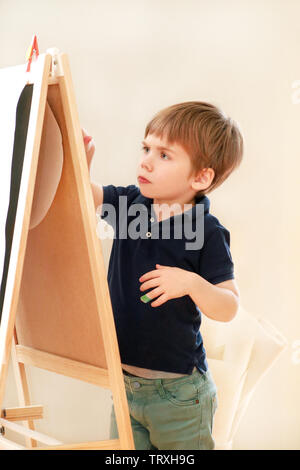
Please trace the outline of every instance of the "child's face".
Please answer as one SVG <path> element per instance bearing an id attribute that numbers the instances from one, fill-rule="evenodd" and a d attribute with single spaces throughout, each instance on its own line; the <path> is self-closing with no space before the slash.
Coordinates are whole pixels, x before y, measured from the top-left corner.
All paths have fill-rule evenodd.
<path id="1" fill-rule="evenodd" d="M 194 192 L 191 185 L 194 177 L 189 177 L 191 170 L 191 161 L 189 156 L 180 144 L 175 143 L 171 145 L 153 134 L 148 134 L 142 144 L 142 151 L 140 160 L 137 169 L 137 178 L 141 193 L 146 197 L 159 199 L 172 200 L 181 200 L 187 197 L 192 199 Z M 139 180 L 140 175 L 150 181 L 148 184 Z"/>

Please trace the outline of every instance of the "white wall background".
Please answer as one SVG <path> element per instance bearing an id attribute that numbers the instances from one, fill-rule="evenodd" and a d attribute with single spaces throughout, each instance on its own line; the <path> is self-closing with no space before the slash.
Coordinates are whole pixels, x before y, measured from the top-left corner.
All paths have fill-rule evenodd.
<path id="1" fill-rule="evenodd" d="M 96 143 L 96 152 L 91 172 L 93 180 L 106 184 L 126 185 L 136 183 L 135 172 L 145 125 L 158 110 L 166 106 L 188 100 L 206 100 L 218 105 L 239 122 L 244 132 L 246 148 L 243 164 L 223 185 L 210 195 L 212 211 L 231 232 L 231 248 L 243 307 L 254 314 L 265 317 L 288 338 L 289 346 L 256 390 L 234 442 L 234 449 L 300 449 L 300 366 L 292 362 L 293 342 L 300 339 L 299 288 L 300 255 L 299 248 L 299 230 L 300 104 L 292 102 L 293 82 L 300 79 L 300 3 L 296 0 L 184 0 L 44 0 L 0 0 L 0 68 L 24 63 L 26 51 L 33 34 L 37 34 L 40 51 L 55 46 L 69 55 L 81 123 L 91 133 Z M 68 378 L 37 369 L 28 369 L 32 402 L 45 405 L 45 419 L 37 424 L 37 429 L 66 442 L 107 439 L 111 401 L 109 392 Z M 4 406 L 15 406 L 17 401 L 11 369 Z M 107 266 L 111 242 L 106 239 L 103 243 Z"/>

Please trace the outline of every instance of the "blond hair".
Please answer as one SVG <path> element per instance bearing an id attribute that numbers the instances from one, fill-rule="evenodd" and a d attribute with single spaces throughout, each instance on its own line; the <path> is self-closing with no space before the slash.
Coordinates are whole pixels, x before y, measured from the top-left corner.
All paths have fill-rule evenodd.
<path id="1" fill-rule="evenodd" d="M 212 104 L 200 101 L 190 101 L 173 105 L 159 111 L 147 125 L 145 131 L 145 138 L 150 134 L 155 134 L 161 138 L 165 138 L 169 144 L 176 143 L 180 144 L 190 156 L 192 165 L 192 169 L 189 176 L 196 174 L 201 170 L 205 168 L 212 168 L 215 174 L 211 184 L 207 189 L 198 192 L 197 195 L 206 194 L 222 184 L 228 177 L 232 171 L 240 165 L 243 155 L 243 137 L 240 129 L 237 123 Z"/>

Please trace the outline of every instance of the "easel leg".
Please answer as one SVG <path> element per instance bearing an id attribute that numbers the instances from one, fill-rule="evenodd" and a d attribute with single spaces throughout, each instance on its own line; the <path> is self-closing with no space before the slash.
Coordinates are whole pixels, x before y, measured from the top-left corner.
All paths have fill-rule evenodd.
<path id="1" fill-rule="evenodd" d="M 30 401 L 29 390 L 26 375 L 25 367 L 23 363 L 19 363 L 17 359 L 16 350 L 15 346 L 18 344 L 16 331 L 14 328 L 14 336 L 12 340 L 11 355 L 14 374 L 17 389 L 19 404 L 21 406 L 26 406 L 30 405 Z M 26 447 L 30 448 L 37 447 L 37 441 L 26 436 Z M 27 427 L 32 430 L 34 430 L 34 420 L 23 421 L 23 425 Z"/>

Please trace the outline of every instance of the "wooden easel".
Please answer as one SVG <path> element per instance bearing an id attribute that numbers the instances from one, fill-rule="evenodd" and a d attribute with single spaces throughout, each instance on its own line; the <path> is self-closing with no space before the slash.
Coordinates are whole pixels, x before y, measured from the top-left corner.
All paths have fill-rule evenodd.
<path id="1" fill-rule="evenodd" d="M 22 434 L 26 437 L 26 448 L 0 435 L 0 449 L 134 449 L 134 445 L 110 297 L 100 241 L 96 233 L 95 211 L 84 147 L 67 56 L 56 51 L 38 56 L 31 66 L 28 84 L 33 84 L 33 93 L 24 160 L 24 166 L 20 191 L 0 329 L 0 410 L 3 401 L 9 359 L 11 354 L 18 391 L 19 407 L 1 410 L 0 426 Z M 119 439 L 71 444 L 64 444 L 55 439 L 34 430 L 34 420 L 42 417 L 43 407 L 31 405 L 24 365 L 29 365 L 81 380 L 110 389 L 113 397 L 119 435 Z M 50 106 L 61 131 L 64 158 L 61 178 L 52 204 L 45 218 L 33 230 L 29 229 L 46 103 Z M 19 425 L 17 421 L 23 421 L 26 425 Z M 37 447 L 37 442 L 42 443 L 42 447 Z"/>

